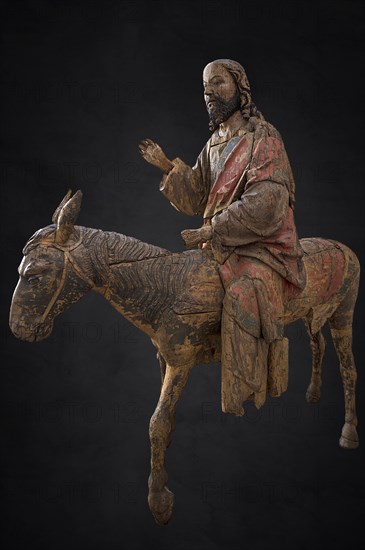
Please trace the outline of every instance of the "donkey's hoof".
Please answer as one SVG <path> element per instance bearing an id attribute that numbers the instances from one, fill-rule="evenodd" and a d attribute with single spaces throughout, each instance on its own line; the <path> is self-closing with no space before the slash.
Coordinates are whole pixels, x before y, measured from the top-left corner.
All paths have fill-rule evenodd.
<path id="1" fill-rule="evenodd" d="M 307 390 L 306 395 L 306 399 L 308 403 L 313 403 L 311 404 L 317 403 L 319 402 L 321 395 L 321 391 L 319 387 L 312 383 L 310 383 Z"/>
<path id="2" fill-rule="evenodd" d="M 171 517 L 174 503 L 174 494 L 165 486 L 161 492 L 150 492 L 148 497 L 148 501 L 150 509 L 153 515 L 156 522 L 160 525 L 166 525 L 169 521 Z"/>
<path id="3" fill-rule="evenodd" d="M 345 449 L 356 449 L 359 445 L 359 440 L 356 428 L 355 426 L 349 423 L 345 423 L 343 427 L 341 436 L 339 442 L 340 446 Z"/>

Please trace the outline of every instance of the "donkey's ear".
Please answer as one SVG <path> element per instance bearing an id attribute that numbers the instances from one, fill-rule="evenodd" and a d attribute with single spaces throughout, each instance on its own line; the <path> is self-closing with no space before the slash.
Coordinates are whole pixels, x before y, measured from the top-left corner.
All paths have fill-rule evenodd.
<path id="1" fill-rule="evenodd" d="M 80 210 L 82 199 L 82 193 L 79 189 L 64 205 L 61 209 L 58 215 L 57 220 L 57 227 L 55 235 L 55 241 L 60 244 L 65 244 L 69 238 L 74 228 L 75 223 Z"/>
<path id="2" fill-rule="evenodd" d="M 58 218 L 61 211 L 63 207 L 68 201 L 70 198 L 72 194 L 72 191 L 69 189 L 67 193 L 59 205 L 56 209 L 52 217 L 52 222 L 55 224 L 57 224 Z"/>

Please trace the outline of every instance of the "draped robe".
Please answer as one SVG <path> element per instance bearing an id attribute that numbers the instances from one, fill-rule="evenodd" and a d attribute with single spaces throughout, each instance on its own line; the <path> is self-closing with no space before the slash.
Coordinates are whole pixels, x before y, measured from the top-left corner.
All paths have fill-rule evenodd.
<path id="1" fill-rule="evenodd" d="M 222 348 L 225 341 L 227 349 L 222 351 L 222 406 L 224 411 L 242 415 L 241 401 L 248 398 L 254 399 L 256 406 L 261 406 L 265 399 L 268 378 L 267 361 L 270 356 L 282 357 L 279 361 L 287 361 L 287 351 L 273 345 L 270 353 L 269 344 L 283 343 L 283 288 L 289 285 L 292 292 L 299 292 L 305 287 L 305 272 L 302 259 L 303 252 L 299 243 L 294 221 L 294 205 L 295 183 L 287 155 L 280 135 L 274 127 L 265 121 L 258 121 L 253 132 L 249 131 L 240 117 L 233 117 L 229 134 L 222 138 L 217 130 L 208 141 L 192 169 L 179 158 L 173 159 L 173 169 L 161 179 L 160 190 L 177 210 L 188 215 L 203 215 L 204 223 L 212 226 L 212 238 L 209 244 L 216 259 L 220 265 L 219 271 L 226 291 L 222 321 Z M 284 388 L 271 392 L 279 394 Z"/>

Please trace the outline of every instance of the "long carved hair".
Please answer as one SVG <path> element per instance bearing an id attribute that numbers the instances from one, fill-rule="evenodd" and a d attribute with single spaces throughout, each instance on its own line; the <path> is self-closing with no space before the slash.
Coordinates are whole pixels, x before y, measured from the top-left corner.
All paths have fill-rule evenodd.
<path id="1" fill-rule="evenodd" d="M 257 108 L 255 104 L 252 100 L 249 82 L 245 71 L 241 64 L 233 60 L 227 59 L 216 59 L 213 63 L 219 64 L 225 67 L 226 70 L 231 74 L 235 81 L 240 95 L 241 103 L 240 109 L 243 117 L 248 120 L 250 130 L 253 131 L 256 125 L 259 120 L 266 120 L 262 114 Z"/>

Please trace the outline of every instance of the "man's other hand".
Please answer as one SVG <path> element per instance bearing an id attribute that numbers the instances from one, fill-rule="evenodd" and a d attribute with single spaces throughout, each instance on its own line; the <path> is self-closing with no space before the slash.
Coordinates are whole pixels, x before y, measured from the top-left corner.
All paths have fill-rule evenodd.
<path id="1" fill-rule="evenodd" d="M 211 239 L 212 235 L 212 227 L 207 225 L 202 227 L 198 229 L 192 229 L 184 230 L 180 233 L 185 243 L 186 249 L 191 249 L 198 248 L 199 245 L 205 242 L 210 239 Z"/>

